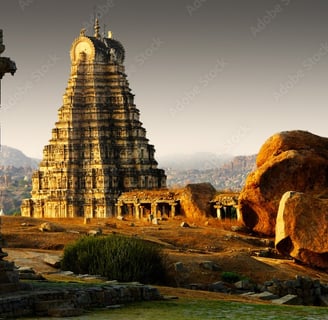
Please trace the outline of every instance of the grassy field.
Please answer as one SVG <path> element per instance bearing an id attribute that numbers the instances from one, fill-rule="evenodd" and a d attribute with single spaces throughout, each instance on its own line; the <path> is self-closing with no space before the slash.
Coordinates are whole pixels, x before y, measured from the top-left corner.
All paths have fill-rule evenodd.
<path id="1" fill-rule="evenodd" d="M 184 299 L 179 300 L 147 302 L 132 304 L 127 305 L 119 309 L 91 312 L 82 316 L 69 319 L 88 320 L 113 319 L 118 320 L 180 320 L 184 319 L 188 320 L 199 319 L 205 320 L 216 319 L 238 319 L 249 320 L 254 319 L 287 320 L 310 320 L 321 320 L 328 319 L 328 308 L 296 306 L 278 306 L 263 304 L 248 304 L 236 302 L 196 300 Z M 57 320 L 62 318 L 56 318 Z"/>

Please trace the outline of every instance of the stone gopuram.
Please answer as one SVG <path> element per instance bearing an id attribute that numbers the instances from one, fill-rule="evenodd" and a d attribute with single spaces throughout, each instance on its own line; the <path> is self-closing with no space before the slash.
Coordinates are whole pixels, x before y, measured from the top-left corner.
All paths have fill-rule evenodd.
<path id="1" fill-rule="evenodd" d="M 138 189 L 157 189 L 166 188 L 166 178 L 164 170 L 158 169 L 154 156 L 155 150 L 146 137 L 146 132 L 139 119 L 140 113 L 134 103 L 134 96 L 130 90 L 124 66 L 125 49 L 120 42 L 112 38 L 110 32 L 107 38 L 100 35 L 98 22 L 96 19 L 94 36 L 87 36 L 82 29 L 80 35 L 73 43 L 70 51 L 71 63 L 71 73 L 63 99 L 63 103 L 58 112 L 58 120 L 52 130 L 52 137 L 43 150 L 43 157 L 38 170 L 33 174 L 31 198 L 23 200 L 21 211 L 23 216 L 42 218 L 58 218 L 79 217 L 102 218 L 116 216 L 115 203 L 122 192 Z"/>

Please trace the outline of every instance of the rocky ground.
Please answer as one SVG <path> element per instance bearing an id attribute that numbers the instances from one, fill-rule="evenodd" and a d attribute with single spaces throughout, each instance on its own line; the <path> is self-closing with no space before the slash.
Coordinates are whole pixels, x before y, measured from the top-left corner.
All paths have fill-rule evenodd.
<path id="1" fill-rule="evenodd" d="M 206 285 L 220 280 L 222 271 L 232 271 L 249 278 L 258 284 L 274 278 L 283 280 L 294 279 L 296 275 L 307 276 L 318 280 L 322 283 L 328 283 L 328 274 L 325 270 L 313 269 L 297 263 L 290 259 L 277 255 L 273 247 L 273 238 L 259 238 L 249 234 L 231 231 L 235 223 L 229 222 L 221 222 L 215 219 L 192 221 L 187 221 L 189 227 L 180 227 L 184 220 L 180 217 L 173 220 L 159 221 L 159 225 L 153 225 L 146 221 L 141 221 L 109 219 L 91 220 L 89 224 L 85 224 L 83 219 L 46 220 L 58 226 L 57 231 L 43 232 L 39 230 L 40 226 L 45 220 L 17 217 L 1 217 L 1 231 L 6 244 L 4 251 L 8 253 L 7 259 L 19 266 L 31 267 L 37 272 L 42 273 L 45 277 L 56 270 L 43 261 L 46 256 L 60 256 L 65 245 L 74 241 L 91 230 L 101 229 L 103 234 L 116 233 L 134 235 L 161 244 L 167 254 L 169 277 L 167 281 L 168 287 L 188 287 L 192 284 L 202 284 Z M 196 291 L 181 291 L 181 295 L 195 295 Z M 205 261 L 212 261 L 215 268 L 203 266 Z M 177 262 L 182 263 L 183 268 L 180 272 L 176 267 Z M 168 294 L 170 288 L 162 289 Z"/>

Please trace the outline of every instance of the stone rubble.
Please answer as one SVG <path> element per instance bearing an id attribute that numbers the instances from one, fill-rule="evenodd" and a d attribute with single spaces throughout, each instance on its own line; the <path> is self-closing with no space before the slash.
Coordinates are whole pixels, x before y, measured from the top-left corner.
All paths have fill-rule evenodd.
<path id="1" fill-rule="evenodd" d="M 274 279 L 261 284 L 254 284 L 251 280 L 245 279 L 239 281 L 232 284 L 221 281 L 208 284 L 200 283 L 190 283 L 183 286 L 193 290 L 203 290 L 224 293 L 245 295 L 251 298 L 265 300 L 269 300 L 276 304 L 293 304 L 313 306 L 328 306 L 328 284 L 322 284 L 319 280 L 297 275 L 295 279 L 287 280 L 280 280 Z M 177 273 L 181 275 L 186 275 L 188 271 L 182 262 L 176 262 L 174 266 Z M 204 269 L 204 265 L 211 266 L 210 261 L 205 261 L 200 264 L 200 267 Z"/>

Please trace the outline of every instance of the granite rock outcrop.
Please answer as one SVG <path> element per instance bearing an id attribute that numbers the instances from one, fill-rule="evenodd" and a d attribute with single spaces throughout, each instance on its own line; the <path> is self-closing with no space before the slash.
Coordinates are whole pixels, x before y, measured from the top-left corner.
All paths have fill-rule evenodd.
<path id="1" fill-rule="evenodd" d="M 275 242 L 277 250 L 281 253 L 292 257 L 295 259 L 312 266 L 322 268 L 328 268 L 328 199 L 319 199 L 307 194 L 296 192 L 286 192 L 283 196 L 280 202 L 276 224 L 276 235 Z"/>
<path id="2" fill-rule="evenodd" d="M 280 199 L 285 192 L 293 190 L 293 191 L 302 192 L 319 197 L 325 197 L 328 192 L 328 138 L 318 136 L 306 131 L 286 131 L 274 135 L 267 140 L 261 148 L 256 160 L 256 170 L 249 174 L 239 198 L 239 207 L 242 221 L 251 231 L 261 234 L 272 236 L 275 232 L 276 220 Z"/>

